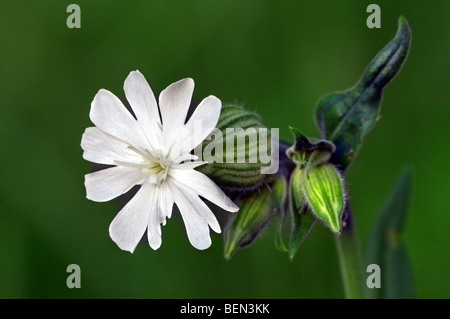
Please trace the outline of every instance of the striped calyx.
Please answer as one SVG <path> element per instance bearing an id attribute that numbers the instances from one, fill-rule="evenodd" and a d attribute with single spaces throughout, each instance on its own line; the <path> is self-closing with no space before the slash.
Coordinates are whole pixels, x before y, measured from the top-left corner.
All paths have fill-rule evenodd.
<path id="1" fill-rule="evenodd" d="M 344 191 L 341 178 L 335 167 L 330 164 L 323 164 L 313 168 L 310 173 L 309 177 L 305 176 L 303 186 L 303 193 L 307 201 L 309 206 L 315 215 L 327 225 L 333 232 L 338 233 L 341 231 L 342 225 L 342 216 L 345 205 L 345 200 Z"/>
<path id="2" fill-rule="evenodd" d="M 335 233 L 340 233 L 342 226 L 342 216 L 345 205 L 345 196 L 342 178 L 336 168 L 328 162 L 335 149 L 333 143 L 325 140 L 321 140 L 312 142 L 297 129 L 291 128 L 295 138 L 295 142 L 293 146 L 287 150 L 287 156 L 293 160 L 297 166 L 291 176 L 293 186 L 290 200 L 298 206 L 302 203 L 313 212 L 315 216 L 323 222 Z"/>
<path id="3" fill-rule="evenodd" d="M 271 218 L 272 206 L 272 198 L 271 189 L 264 187 L 241 202 L 239 211 L 235 216 L 224 233 L 224 258 L 229 259 L 241 248 L 251 245 L 261 232 Z"/>
<path id="4" fill-rule="evenodd" d="M 294 137 L 295 141 L 294 145 L 289 148 L 286 152 L 287 156 L 301 169 L 305 168 L 308 174 L 314 166 L 324 163 L 328 162 L 332 154 L 335 150 L 335 146 L 332 142 L 325 140 L 311 140 L 301 133 L 301 131 L 293 127 L 289 127 Z"/>
<path id="5" fill-rule="evenodd" d="M 209 162 L 197 169 L 209 177 L 219 186 L 231 190 L 253 190 L 259 188 L 268 175 L 261 174 L 261 168 L 270 164 L 261 162 L 261 154 L 271 154 L 270 150 L 271 146 L 270 135 L 268 131 L 262 123 L 260 116 L 257 114 L 243 109 L 242 107 L 233 105 L 223 105 L 220 117 L 216 129 L 202 144 L 202 149 L 203 159 Z"/>

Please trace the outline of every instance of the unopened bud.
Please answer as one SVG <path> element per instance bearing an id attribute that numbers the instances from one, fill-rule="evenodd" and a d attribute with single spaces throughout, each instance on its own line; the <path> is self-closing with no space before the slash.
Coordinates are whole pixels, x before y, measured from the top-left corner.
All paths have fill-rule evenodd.
<path id="1" fill-rule="evenodd" d="M 298 168 L 302 169 L 306 169 L 308 176 L 312 168 L 318 165 L 325 163 L 330 159 L 331 155 L 335 150 L 335 146 L 332 142 L 325 140 L 310 140 L 305 136 L 297 129 L 293 127 L 289 127 L 291 131 L 294 136 L 295 141 L 294 145 L 289 148 L 286 153 L 289 158 L 296 164 Z"/>
<path id="2" fill-rule="evenodd" d="M 290 260 L 294 260 L 293 259 L 301 243 L 306 239 L 315 223 L 315 217 L 311 212 L 307 204 L 303 188 L 306 177 L 305 170 L 297 168 L 291 173 L 289 188 L 289 209 L 292 222 L 290 239 L 289 243 L 288 254 Z"/>
<path id="3" fill-rule="evenodd" d="M 217 134 L 212 133 L 210 137 L 203 142 L 201 151 L 203 155 L 203 159 L 208 161 L 209 163 L 197 169 L 212 179 L 220 187 L 239 191 L 259 188 L 268 177 L 267 175 L 261 173 L 261 169 L 265 166 L 269 166 L 269 163 L 261 161 L 261 154 L 271 154 L 271 138 L 269 132 L 262 123 L 260 116 L 257 114 L 246 110 L 241 107 L 232 105 L 224 105 L 215 131 Z M 260 133 L 262 128 L 266 134 Z M 213 161 L 205 157 L 213 157 Z"/>
<path id="4" fill-rule="evenodd" d="M 317 217 L 325 223 L 333 232 L 338 233 L 341 231 L 342 225 L 342 214 L 344 210 L 345 200 L 343 185 L 341 177 L 334 166 L 330 164 L 323 164 L 313 168 L 308 176 L 305 175 L 303 181 L 303 192 L 308 205 Z"/>
<path id="5" fill-rule="evenodd" d="M 224 256 L 226 259 L 230 259 L 238 249 L 250 245 L 257 237 L 261 232 L 271 216 L 272 206 L 272 195 L 269 188 L 265 187 L 244 200 L 240 206 L 240 210 L 236 214 L 229 227 L 224 234 L 225 239 Z"/>

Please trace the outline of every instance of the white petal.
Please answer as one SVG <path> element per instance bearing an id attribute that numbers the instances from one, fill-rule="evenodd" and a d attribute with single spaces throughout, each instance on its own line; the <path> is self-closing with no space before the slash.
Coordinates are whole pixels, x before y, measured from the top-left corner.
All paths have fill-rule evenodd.
<path id="1" fill-rule="evenodd" d="M 130 104 L 139 122 L 145 127 L 154 122 L 161 124 L 157 103 L 154 94 L 144 76 L 138 70 L 130 72 L 124 83 L 124 90 L 126 97 Z"/>
<path id="2" fill-rule="evenodd" d="M 82 137 L 81 146 L 84 151 L 83 154 L 83 158 L 87 160 L 95 163 L 111 165 L 115 165 L 115 161 L 130 162 L 138 162 L 142 160 L 142 157 L 130 149 L 128 144 L 119 139 L 112 136 L 95 127 L 88 127 L 85 131 Z"/>
<path id="3" fill-rule="evenodd" d="M 221 189 L 210 179 L 205 175 L 195 170 L 189 169 L 191 170 L 185 169 L 173 168 L 169 170 L 169 176 L 178 182 L 187 187 L 199 195 L 215 204 L 220 207 L 226 210 L 231 212 L 235 212 L 239 210 L 239 207 L 235 205 Z"/>
<path id="4" fill-rule="evenodd" d="M 164 218 L 169 218 L 171 217 L 174 201 L 170 188 L 166 183 L 162 183 L 159 187 L 158 195 L 159 193 L 158 202 L 158 207 L 160 211 L 161 216 Z"/>
<path id="5" fill-rule="evenodd" d="M 154 186 L 150 184 L 145 183 L 136 194 L 122 209 L 110 224 L 109 230 L 110 236 L 115 243 L 123 250 L 133 252 L 142 237 L 143 236 L 148 225 L 150 211 L 154 202 Z"/>
<path id="6" fill-rule="evenodd" d="M 109 168 L 85 175 L 85 185 L 88 199 L 99 202 L 108 201 L 117 197 L 128 191 L 133 186 L 137 184 L 143 176 L 139 169 L 120 166 Z"/>
<path id="7" fill-rule="evenodd" d="M 143 128 L 143 130 L 145 133 L 147 137 L 147 142 L 150 148 L 150 149 L 157 150 L 162 150 L 163 144 L 163 134 L 162 129 L 160 124 L 155 122 L 151 122 L 147 127 Z"/>
<path id="8" fill-rule="evenodd" d="M 182 191 L 174 184 L 169 182 L 170 187 L 174 196 L 176 205 L 179 209 L 185 225 L 188 238 L 192 246 L 200 250 L 207 249 L 211 244 L 211 240 L 207 221 L 200 216 Z"/>
<path id="9" fill-rule="evenodd" d="M 146 140 L 142 131 L 136 120 L 117 97 L 109 91 L 102 89 L 96 94 L 91 104 L 90 117 L 92 121 L 98 128 L 111 135 L 122 140 L 127 143 L 136 147 L 146 148 Z"/>
<path id="10" fill-rule="evenodd" d="M 180 134 L 174 144 L 171 151 L 171 157 L 176 158 L 189 152 L 203 142 L 215 128 L 219 119 L 221 110 L 221 101 L 214 96 L 209 96 L 203 100 L 197 107 L 182 131 L 183 135 Z"/>
<path id="11" fill-rule="evenodd" d="M 174 164 L 170 167 L 172 168 L 189 169 L 193 169 L 197 167 L 209 163 L 206 161 L 193 161 L 191 162 L 185 162 L 177 164 Z"/>
<path id="12" fill-rule="evenodd" d="M 186 78 L 172 84 L 162 91 L 159 97 L 159 104 L 162 120 L 163 128 L 165 132 L 184 125 L 194 89 L 194 81 L 190 78 Z"/>
<path id="13" fill-rule="evenodd" d="M 145 78 L 138 70 L 131 72 L 125 81 L 124 86 L 125 95 L 137 118 L 137 121 L 146 135 L 148 143 L 151 144 L 152 149 L 159 149 L 161 146 L 160 142 L 161 138 L 161 122 L 157 102 L 151 88 Z"/>
<path id="14" fill-rule="evenodd" d="M 162 221 L 155 204 L 154 203 L 151 209 L 150 215 L 148 219 L 148 223 L 147 236 L 149 244 L 152 249 L 156 250 L 161 246 L 162 242 L 161 236 L 162 234 L 161 229 L 161 225 Z"/>
<path id="15" fill-rule="evenodd" d="M 168 157 L 175 163 L 179 163 L 183 162 L 194 161 L 198 160 L 198 156 L 193 154 L 187 153 L 183 154 L 185 155 L 175 158 Z"/>
<path id="16" fill-rule="evenodd" d="M 151 248 L 155 250 L 159 248 L 162 242 L 161 237 L 161 223 L 164 227 L 166 221 L 166 217 L 170 218 L 172 210 L 173 201 L 170 189 L 166 183 L 155 187 L 154 203 L 153 204 L 148 223 L 147 235 L 149 244 Z"/>
<path id="17" fill-rule="evenodd" d="M 184 185 L 180 184 L 175 181 L 174 183 L 178 186 L 179 190 L 183 192 L 186 198 L 194 209 L 208 224 L 216 233 L 220 233 L 221 229 L 216 217 L 212 212 L 208 206 L 201 200 L 197 194 Z"/>

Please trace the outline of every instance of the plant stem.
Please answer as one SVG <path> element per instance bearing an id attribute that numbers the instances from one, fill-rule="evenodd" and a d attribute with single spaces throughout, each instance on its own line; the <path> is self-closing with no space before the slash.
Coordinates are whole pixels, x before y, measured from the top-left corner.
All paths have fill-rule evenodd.
<path id="1" fill-rule="evenodd" d="M 343 228 L 341 234 L 335 236 L 336 248 L 340 266 L 345 295 L 346 299 L 361 299 L 365 298 L 365 292 L 362 269 L 362 263 L 359 244 L 354 227 L 353 226 L 352 213 L 348 202 L 344 215 L 346 224 Z"/>

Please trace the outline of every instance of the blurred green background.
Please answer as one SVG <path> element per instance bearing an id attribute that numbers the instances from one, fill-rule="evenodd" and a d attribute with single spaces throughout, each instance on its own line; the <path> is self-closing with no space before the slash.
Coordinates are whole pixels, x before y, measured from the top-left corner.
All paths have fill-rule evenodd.
<path id="1" fill-rule="evenodd" d="M 181 220 L 170 220 L 163 230 L 163 246 L 155 252 L 142 242 L 133 255 L 120 250 L 108 236 L 108 225 L 119 210 L 115 202 L 95 203 L 85 199 L 84 176 L 92 166 L 81 158 L 80 139 L 85 128 L 92 125 L 89 119 L 90 103 L 99 88 L 106 88 L 123 98 L 123 82 L 130 71 L 138 69 L 148 78 L 156 94 L 174 81 L 189 76 L 196 81 L 195 98 L 201 99 L 212 93 L 225 102 L 238 102 L 261 113 L 268 127 L 279 127 L 282 136 L 291 138 L 286 125 L 294 125 L 311 137 L 318 136 L 312 115 L 315 103 L 322 94 L 352 86 L 370 60 L 395 34 L 399 14 L 405 14 L 413 31 L 412 47 L 405 67 L 385 92 L 381 120 L 365 140 L 365 145 L 348 173 L 348 187 L 355 211 L 359 237 L 364 245 L 376 215 L 396 176 L 406 163 L 414 167 L 413 197 L 404 237 L 415 272 L 419 296 L 423 298 L 450 298 L 450 231 L 448 146 L 450 107 L 450 1 L 372 1 L 350 0 L 267 1 L 255 0 L 239 1 L 66 1 L 49 0 L 45 1 L 0 1 L 0 134 L 1 158 L 0 209 L 0 297 L 9 298 L 337 298 L 344 297 L 332 234 L 321 225 L 317 225 L 292 262 L 273 246 L 273 228 L 249 249 L 241 250 L 229 263 L 222 258 L 222 238 L 214 233 L 212 248 L 199 252 L 189 245 Z M 382 29 L 367 29 L 366 6 L 374 2 L 381 6 Z M 68 29 L 66 7 L 74 2 L 81 6 L 81 29 Z M 81 289 L 68 289 L 66 267 L 73 262 L 81 267 Z"/>

